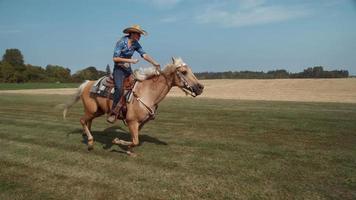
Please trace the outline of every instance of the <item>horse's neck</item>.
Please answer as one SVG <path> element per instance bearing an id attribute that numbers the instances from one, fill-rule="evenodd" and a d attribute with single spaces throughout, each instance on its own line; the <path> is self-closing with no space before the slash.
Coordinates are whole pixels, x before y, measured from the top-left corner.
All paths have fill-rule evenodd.
<path id="1" fill-rule="evenodd" d="M 164 75 L 160 75 L 157 77 L 153 77 L 152 79 L 146 80 L 142 82 L 138 92 L 140 96 L 147 101 L 149 101 L 147 103 L 154 105 L 156 105 L 164 99 L 172 87 L 172 80 L 168 77 Z"/>

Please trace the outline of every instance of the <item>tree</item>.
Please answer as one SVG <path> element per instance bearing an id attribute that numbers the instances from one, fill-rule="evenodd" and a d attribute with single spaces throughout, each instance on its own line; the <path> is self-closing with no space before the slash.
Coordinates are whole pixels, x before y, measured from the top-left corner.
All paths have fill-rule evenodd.
<path id="1" fill-rule="evenodd" d="M 73 76 L 74 81 L 79 82 L 85 80 L 95 80 L 100 78 L 101 77 L 106 75 L 106 72 L 98 70 L 95 67 L 91 66 L 89 67 L 88 67 L 75 73 Z"/>
<path id="2" fill-rule="evenodd" d="M 289 78 L 289 74 L 286 70 L 282 69 L 278 69 L 280 70 L 270 71 L 268 71 L 267 74 L 268 76 L 266 77 L 271 78 Z"/>
<path id="3" fill-rule="evenodd" d="M 15 72 L 13 65 L 12 67 L 8 62 L 1 62 L 1 71 L 2 81 L 5 82 L 16 82 L 15 75 L 16 70 Z"/>
<path id="4" fill-rule="evenodd" d="M 71 76 L 70 74 L 71 70 L 67 68 L 61 67 L 63 66 L 53 65 L 47 65 L 46 68 L 46 72 L 49 81 L 69 82 L 71 81 Z"/>
<path id="5" fill-rule="evenodd" d="M 106 75 L 110 75 L 111 74 L 111 70 L 109 64 L 107 64 L 106 69 Z"/>
<path id="6" fill-rule="evenodd" d="M 0 60 L 0 81 L 1 83 L 3 81 L 2 76 L 3 78 L 2 73 L 2 62 Z"/>
<path id="7" fill-rule="evenodd" d="M 322 66 L 317 66 L 313 67 L 313 77 L 316 78 L 323 78 L 323 73 L 324 71 Z"/>
<path id="8" fill-rule="evenodd" d="M 27 81 L 34 82 L 39 82 L 46 81 L 47 79 L 47 77 L 46 70 L 39 66 L 33 66 L 28 64 L 27 66 L 26 64 L 26 70 L 24 72 L 25 77 Z"/>
<path id="9" fill-rule="evenodd" d="M 14 70 L 21 72 L 25 70 L 24 61 L 23 55 L 19 49 L 6 49 L 6 51 L 4 55 L 3 56 L 3 62 L 7 62 L 8 63 L 16 69 Z"/>

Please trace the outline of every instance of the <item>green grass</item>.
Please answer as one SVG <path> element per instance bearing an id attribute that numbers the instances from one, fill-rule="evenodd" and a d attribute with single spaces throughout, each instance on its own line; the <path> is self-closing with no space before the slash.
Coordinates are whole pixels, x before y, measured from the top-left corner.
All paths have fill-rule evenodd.
<path id="1" fill-rule="evenodd" d="M 30 89 L 47 89 L 64 88 L 75 88 L 79 86 L 81 84 L 79 83 L 0 83 L 0 90 L 11 90 Z"/>
<path id="2" fill-rule="evenodd" d="M 103 117 L 93 121 L 93 133 L 96 140 L 94 151 L 88 152 L 82 138 L 79 121 L 82 111 L 81 104 L 77 104 L 70 112 L 66 121 L 61 120 L 61 112 L 53 107 L 65 101 L 68 97 L 59 95 L 44 96 L 0 95 L 0 199 L 356 199 L 356 104 L 243 101 L 181 98 L 167 98 L 159 107 L 157 118 L 145 126 L 140 135 L 141 145 L 135 150 L 139 157 L 133 158 L 123 154 L 121 147 L 109 144 L 114 137 L 130 138 L 121 122 L 114 126 L 107 125 Z"/>

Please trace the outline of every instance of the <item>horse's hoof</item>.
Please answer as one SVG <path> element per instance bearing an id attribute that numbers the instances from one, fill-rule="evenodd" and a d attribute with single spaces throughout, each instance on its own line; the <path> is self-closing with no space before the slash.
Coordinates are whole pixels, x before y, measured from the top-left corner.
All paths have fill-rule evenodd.
<path id="1" fill-rule="evenodd" d="M 88 151 L 90 151 L 94 149 L 94 146 L 93 145 L 89 145 L 88 147 Z"/>
<path id="2" fill-rule="evenodd" d="M 120 139 L 116 138 L 113 140 L 112 139 L 112 143 L 115 144 L 120 145 L 121 144 Z"/>
<path id="3" fill-rule="evenodd" d="M 94 141 L 95 140 L 91 139 L 89 140 L 88 141 L 88 151 L 90 151 L 94 149 Z"/>
<path id="4" fill-rule="evenodd" d="M 131 157 L 137 157 L 137 154 L 131 151 L 127 151 L 126 153 Z"/>

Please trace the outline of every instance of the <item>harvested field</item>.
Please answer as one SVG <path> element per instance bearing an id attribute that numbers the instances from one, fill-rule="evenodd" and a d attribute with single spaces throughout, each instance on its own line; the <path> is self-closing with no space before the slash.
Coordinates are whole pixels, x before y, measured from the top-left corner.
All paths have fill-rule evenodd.
<path id="1" fill-rule="evenodd" d="M 205 80 L 201 82 L 205 85 L 205 90 L 201 97 L 228 99 L 253 100 L 284 101 L 316 102 L 333 102 L 356 103 L 356 79 L 288 79 L 256 80 L 257 79 L 250 80 L 244 79 L 242 80 Z M 175 96 L 183 96 L 184 94 L 177 89 L 171 91 L 170 95 Z"/>
<path id="2" fill-rule="evenodd" d="M 356 103 L 356 78 L 349 78 L 347 79 L 280 79 L 264 80 L 260 79 L 220 80 L 204 80 L 200 81 L 205 85 L 204 93 L 199 97 L 227 99 L 250 100 L 284 101 L 317 102 L 329 102 Z M 24 90 L 6 90 L 0 91 L 0 93 L 46 94 L 64 94 L 66 95 L 74 93 L 74 89 L 66 88 L 61 89 L 46 89 Z M 185 94 L 177 88 L 173 88 L 168 96 L 175 97 L 185 96 Z"/>

